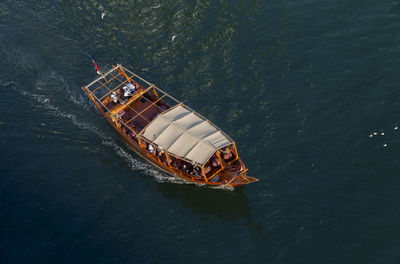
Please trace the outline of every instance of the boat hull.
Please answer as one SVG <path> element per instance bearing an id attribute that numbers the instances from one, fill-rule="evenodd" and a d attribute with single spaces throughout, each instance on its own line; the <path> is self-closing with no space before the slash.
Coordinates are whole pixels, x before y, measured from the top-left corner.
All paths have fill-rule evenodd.
<path id="1" fill-rule="evenodd" d="M 168 166 L 154 158 L 154 156 L 150 154 L 142 148 L 141 148 L 139 144 L 132 140 L 123 130 L 119 128 L 106 112 L 103 111 L 101 105 L 95 101 L 91 94 L 85 91 L 89 98 L 93 102 L 97 109 L 104 118 L 124 140 L 135 152 L 147 161 L 159 169 L 172 176 L 183 179 L 190 182 L 207 185 L 215 186 L 219 186 L 236 187 L 250 183 L 258 181 L 258 179 L 248 176 L 244 173 L 238 176 L 233 180 L 229 182 L 220 182 L 206 181 L 202 178 L 198 179 L 188 174 L 186 174 L 172 167 Z"/>
<path id="2" fill-rule="evenodd" d="M 112 67 L 109 71 L 93 81 L 82 89 L 93 103 L 100 113 L 134 151 L 143 158 L 164 172 L 178 178 L 204 185 L 235 187 L 254 182 L 259 179 L 247 176 L 247 169 L 238 154 L 235 143 L 230 137 L 204 117 L 143 78 L 120 65 Z"/>

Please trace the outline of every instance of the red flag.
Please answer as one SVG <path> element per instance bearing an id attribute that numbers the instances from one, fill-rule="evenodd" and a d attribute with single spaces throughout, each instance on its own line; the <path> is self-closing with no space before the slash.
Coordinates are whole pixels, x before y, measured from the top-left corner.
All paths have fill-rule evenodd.
<path id="1" fill-rule="evenodd" d="M 98 75 L 102 75 L 101 71 L 100 70 L 94 60 L 92 60 L 92 62 L 94 65 L 96 69 L 96 71 Z"/>

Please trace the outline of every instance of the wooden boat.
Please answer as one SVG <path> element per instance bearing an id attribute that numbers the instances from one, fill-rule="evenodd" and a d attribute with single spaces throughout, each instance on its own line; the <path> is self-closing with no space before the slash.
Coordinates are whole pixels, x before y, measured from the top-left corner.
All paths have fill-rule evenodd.
<path id="1" fill-rule="evenodd" d="M 238 154 L 235 143 L 232 139 L 208 120 L 154 85 L 120 65 L 117 65 L 97 79 L 82 88 L 102 115 L 114 128 L 120 135 L 137 153 L 160 169 L 174 176 L 196 183 L 212 185 L 222 185 L 234 187 L 258 181 L 258 179 L 247 176 L 247 169 Z"/>

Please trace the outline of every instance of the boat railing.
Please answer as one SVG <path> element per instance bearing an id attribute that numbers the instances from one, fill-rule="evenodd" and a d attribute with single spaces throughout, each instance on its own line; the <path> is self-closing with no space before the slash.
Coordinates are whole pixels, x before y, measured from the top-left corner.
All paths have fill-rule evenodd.
<path id="1" fill-rule="evenodd" d="M 157 105 L 158 101 L 170 99 L 173 105 L 182 103 L 164 91 L 147 81 L 143 78 L 118 64 L 118 65 L 114 67 L 103 75 L 92 82 L 83 88 L 88 95 L 101 105 L 106 112 L 112 115 L 126 108 L 128 108 L 134 112 L 135 116 L 126 122 L 115 116 L 115 118 L 119 120 L 136 134 L 137 133 L 130 128 L 129 123 L 139 116 L 144 119 L 147 124 L 151 122 L 142 114 L 153 106 L 157 107 L 160 112 L 164 111 Z M 117 106 L 110 107 L 106 105 L 107 97 L 119 89 L 129 81 L 133 81 L 139 88 L 136 93 L 137 96 L 134 96 L 127 101 L 121 97 L 117 92 L 114 95 L 122 105 L 115 108 Z M 151 104 L 143 110 L 138 112 L 129 105 L 138 98 L 142 98 Z M 157 98 L 155 101 L 151 101 L 144 95 L 151 91 L 152 89 Z M 138 83 L 140 80 L 142 84 Z"/>
<path id="2" fill-rule="evenodd" d="M 137 139 L 140 146 L 146 148 L 144 144 L 152 144 L 156 151 L 165 153 L 166 161 L 171 169 L 170 157 L 180 160 L 201 168 L 204 179 L 207 182 L 215 177 L 219 173 L 238 159 L 238 155 L 235 142 L 230 137 L 220 130 L 223 135 L 230 141 L 226 146 L 220 146 L 216 153 L 221 164 L 220 168 L 212 171 L 211 175 L 207 176 L 205 172 L 205 164 L 197 164 L 183 157 L 178 157 L 172 153 L 159 148 L 152 142 L 147 142 L 142 135 L 146 128 L 155 117 L 148 119 L 144 114 L 153 107 L 157 108 L 158 114 L 167 111 L 176 105 L 183 103 L 135 73 L 118 64 L 117 66 L 113 66 L 110 70 L 86 86 L 82 88 L 94 102 L 98 103 L 103 109 L 114 121 L 119 128 L 123 127 L 130 130 L 132 135 Z M 128 99 L 122 98 L 122 94 L 117 92 L 122 86 L 131 81 L 136 85 L 137 89 L 134 95 Z M 228 162 L 222 162 L 220 154 L 220 149 L 228 146 L 236 157 Z M 148 105 L 143 110 L 138 110 L 131 107 L 135 101 L 138 100 L 146 100 Z M 130 123 L 139 117 L 146 121 L 139 132 Z M 130 116 L 128 120 L 122 118 L 118 113 L 126 109 L 131 110 L 134 115 Z M 114 104 L 110 108 L 110 97 L 113 93 L 117 98 L 119 103 Z M 201 115 L 185 105 L 185 107 L 203 119 L 207 120 Z M 154 156 L 162 162 L 160 157 L 154 154 Z M 218 129 L 211 121 L 211 125 Z"/>

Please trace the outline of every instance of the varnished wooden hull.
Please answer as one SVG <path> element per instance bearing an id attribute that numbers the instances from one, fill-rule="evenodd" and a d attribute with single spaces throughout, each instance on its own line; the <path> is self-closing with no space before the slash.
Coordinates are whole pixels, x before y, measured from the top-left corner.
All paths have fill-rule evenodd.
<path id="1" fill-rule="evenodd" d="M 235 187 L 258 181 L 258 179 L 248 176 L 244 173 L 240 175 L 229 181 L 222 182 L 220 181 L 207 181 L 203 178 L 195 177 L 189 174 L 186 174 L 179 170 L 169 166 L 163 163 L 145 150 L 141 148 L 139 144 L 133 140 L 121 129 L 117 127 L 117 126 L 107 113 L 107 112 L 102 111 L 102 106 L 95 101 L 91 94 L 86 91 L 85 92 L 88 96 L 95 105 L 98 110 L 107 121 L 118 133 L 131 148 L 138 154 L 149 162 L 154 165 L 161 170 L 171 175 L 188 181 L 206 185 L 219 186 Z M 225 173 L 229 173 L 229 170 L 219 172 L 222 174 Z M 241 162 L 240 157 L 239 160 Z"/>

